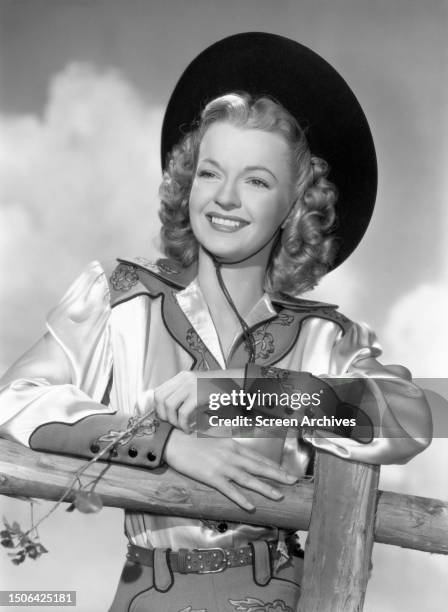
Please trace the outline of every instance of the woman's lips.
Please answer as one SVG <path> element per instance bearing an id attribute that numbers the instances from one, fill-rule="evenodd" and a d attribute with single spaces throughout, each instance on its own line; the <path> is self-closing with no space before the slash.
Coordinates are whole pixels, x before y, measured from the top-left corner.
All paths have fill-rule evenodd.
<path id="1" fill-rule="evenodd" d="M 207 214 L 206 216 L 211 226 L 218 231 L 229 232 L 235 232 L 249 224 L 249 222 L 239 218 L 235 217 L 227 217 L 219 215 L 211 214 Z"/>

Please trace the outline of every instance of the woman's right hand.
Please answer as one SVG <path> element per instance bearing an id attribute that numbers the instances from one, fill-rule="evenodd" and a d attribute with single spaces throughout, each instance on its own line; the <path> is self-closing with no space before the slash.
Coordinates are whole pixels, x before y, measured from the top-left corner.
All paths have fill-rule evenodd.
<path id="1" fill-rule="evenodd" d="M 260 478 L 266 478 L 282 484 L 290 485 L 297 481 L 297 477 L 288 473 L 271 460 L 254 451 L 247 449 L 231 438 L 201 438 L 190 436 L 175 428 L 169 437 L 164 454 L 165 461 L 173 468 L 183 474 L 206 484 L 216 489 L 248 511 L 253 511 L 255 507 L 235 484 L 257 492 L 269 498 L 277 501 L 283 498 L 283 494 L 277 489 Z"/>

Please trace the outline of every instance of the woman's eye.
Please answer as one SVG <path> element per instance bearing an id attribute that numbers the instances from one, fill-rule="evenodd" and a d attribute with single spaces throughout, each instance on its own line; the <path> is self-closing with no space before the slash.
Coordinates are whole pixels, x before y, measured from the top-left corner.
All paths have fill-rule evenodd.
<path id="1" fill-rule="evenodd" d="M 197 172 L 197 176 L 203 178 L 213 178 L 217 175 L 215 173 L 209 170 L 200 170 Z"/>
<path id="2" fill-rule="evenodd" d="M 252 177 L 254 178 L 250 178 L 248 182 L 252 185 L 256 187 L 263 188 L 269 188 L 269 183 L 266 181 L 260 178 Z"/>

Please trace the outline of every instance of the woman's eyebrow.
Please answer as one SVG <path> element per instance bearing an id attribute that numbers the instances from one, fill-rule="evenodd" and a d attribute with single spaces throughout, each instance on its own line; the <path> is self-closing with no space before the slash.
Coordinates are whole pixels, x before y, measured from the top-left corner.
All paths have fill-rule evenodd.
<path id="1" fill-rule="evenodd" d="M 210 158 L 206 158 L 202 159 L 199 159 L 199 162 L 197 163 L 209 163 L 221 170 L 222 169 L 219 163 L 216 161 Z"/>
<path id="2" fill-rule="evenodd" d="M 276 182 L 279 182 L 277 178 L 273 172 L 264 166 L 254 165 L 252 166 L 246 166 L 243 170 L 243 172 L 250 172 L 259 170 L 264 171 L 270 174 Z M 217 161 L 210 158 L 199 159 L 199 163 L 208 163 L 213 165 L 219 169 L 222 170 L 221 166 Z"/>
<path id="3" fill-rule="evenodd" d="M 244 172 L 250 172 L 259 170 L 264 171 L 270 174 L 277 183 L 279 181 L 273 172 L 267 168 L 263 166 L 247 166 L 244 168 Z"/>

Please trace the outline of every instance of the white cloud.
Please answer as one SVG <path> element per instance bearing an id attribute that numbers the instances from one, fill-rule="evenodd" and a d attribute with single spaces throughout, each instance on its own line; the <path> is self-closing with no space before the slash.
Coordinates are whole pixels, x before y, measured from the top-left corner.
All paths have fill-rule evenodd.
<path id="1" fill-rule="evenodd" d="M 446 246 L 448 242 L 448 207 L 443 205 L 443 196 L 441 195 L 440 215 L 436 220 L 438 230 L 440 227 L 440 250 L 442 269 L 440 276 L 433 281 L 420 284 L 400 297 L 391 308 L 384 329 L 384 342 L 388 357 L 392 361 L 406 363 L 415 377 L 427 378 L 448 377 L 448 324 L 445 316 L 448 311 L 448 250 Z M 441 194 L 445 194 L 448 187 L 448 180 L 445 175 L 444 180 L 446 184 L 441 186 Z M 427 272 L 432 271 L 430 264 Z"/>
<path id="2" fill-rule="evenodd" d="M 442 277 L 437 282 L 422 284 L 396 300 L 390 310 L 383 332 L 382 341 L 387 362 L 402 363 L 409 367 L 415 378 L 424 378 L 423 387 L 432 389 L 431 378 L 448 378 L 448 325 L 445 320 L 448 309 L 448 278 Z M 370 593 L 374 594 L 368 602 L 373 606 L 367 610 L 388 609 L 388 593 L 393 589 L 384 588 L 387 583 L 387 574 L 382 571 L 383 566 L 392 570 L 394 562 L 404 567 L 401 580 L 411 586 L 424 567 L 425 581 L 423 592 L 427 593 L 433 610 L 443 609 L 443 602 L 446 598 L 446 587 L 444 580 L 448 568 L 447 559 L 440 555 L 431 556 L 411 551 L 392 550 L 388 547 L 375 547 L 376 566 L 379 570 L 372 581 Z M 384 466 L 381 472 L 381 487 L 387 490 L 447 500 L 446 474 L 448 467 L 448 455 L 446 451 L 446 438 L 436 437 L 429 448 L 406 466 Z M 416 591 L 410 586 L 403 594 L 402 609 L 413 609 Z M 435 436 L 446 433 L 437 424 L 439 419 L 435 417 Z M 447 230 L 444 241 L 446 245 L 448 235 Z"/>
<path id="3" fill-rule="evenodd" d="M 89 259 L 120 255 L 155 254 L 153 240 L 158 230 L 158 185 L 160 181 L 159 142 L 162 114 L 162 108 L 144 102 L 133 87 L 115 70 L 100 72 L 91 65 L 72 63 L 52 79 L 43 116 L 0 116 L 2 143 L 0 151 L 1 208 L 0 267 L 3 297 L 0 316 L 12 329 L 21 326 L 20 335 L 29 342 L 37 333 L 36 328 L 44 313 Z M 18 304 L 34 304 L 28 317 L 17 321 Z M 7 332 L 3 358 L 6 363 L 15 351 Z"/>
<path id="4" fill-rule="evenodd" d="M 340 266 L 323 277 L 316 288 L 303 297 L 305 298 L 324 302 L 337 304 L 344 315 L 358 319 L 357 313 L 360 294 L 363 290 L 362 285 L 359 281 L 359 276 L 355 264 L 349 259 Z"/>
<path id="5" fill-rule="evenodd" d="M 398 299 L 392 307 L 385 327 L 383 343 L 387 346 L 387 354 L 389 359 L 397 362 L 404 361 L 413 373 L 414 377 L 446 377 L 448 372 L 448 326 L 445 315 L 448 311 L 448 280 L 443 279 L 438 283 L 422 285 Z"/>

